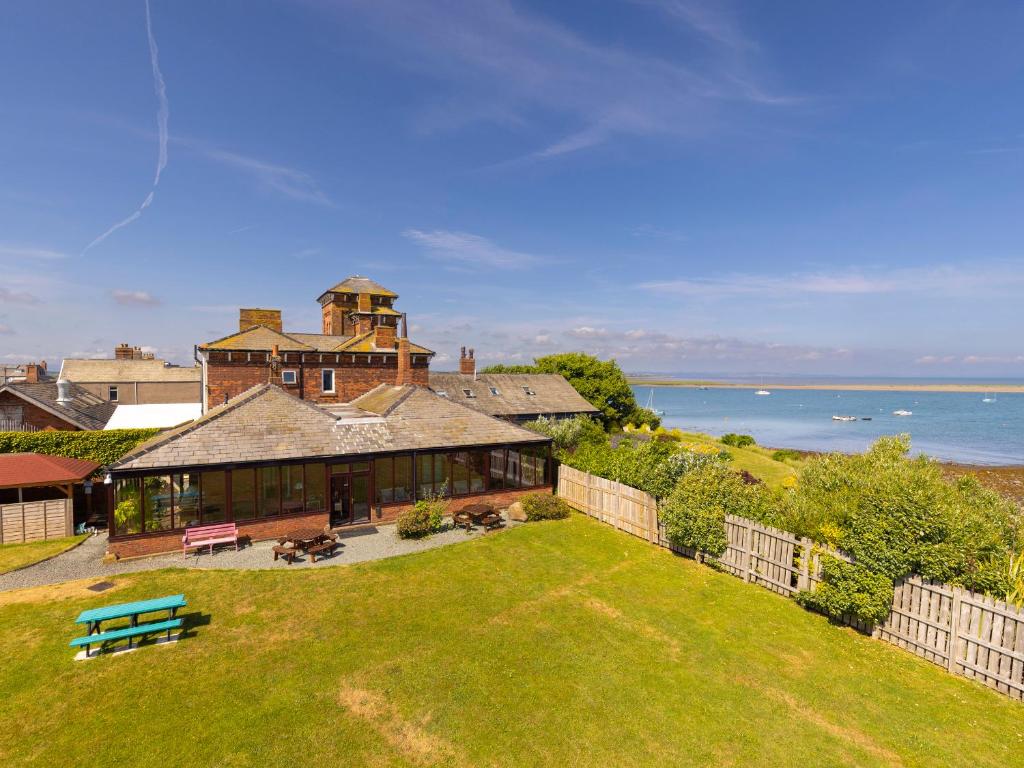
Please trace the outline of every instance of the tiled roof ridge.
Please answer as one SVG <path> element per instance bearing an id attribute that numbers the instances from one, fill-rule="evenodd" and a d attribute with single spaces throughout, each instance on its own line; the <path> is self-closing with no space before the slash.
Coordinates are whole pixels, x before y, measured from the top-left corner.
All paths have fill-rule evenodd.
<path id="1" fill-rule="evenodd" d="M 200 427 L 213 422 L 274 388 L 280 390 L 284 394 L 283 390 L 270 383 L 262 383 L 249 388 L 227 402 L 212 409 L 202 416 L 186 425 L 165 432 L 140 445 L 114 462 L 113 466 L 138 458 L 154 450 L 178 439 L 194 431 Z"/>
<path id="2" fill-rule="evenodd" d="M 495 415 L 489 414 L 474 408 L 464 403 L 456 401 L 450 398 L 439 395 L 428 387 L 418 386 L 414 385 L 413 388 L 423 390 L 428 393 L 430 397 L 435 397 L 448 403 L 462 408 L 479 416 L 483 416 L 494 421 L 535 437 L 539 440 L 547 439 L 544 435 L 533 431 Z"/>
<path id="3" fill-rule="evenodd" d="M 208 348 L 227 340 L 250 332 L 259 328 L 263 328 L 273 333 L 281 336 L 295 343 L 309 349 L 304 351 L 316 351 L 312 346 L 293 337 L 283 331 L 279 331 L 264 324 L 255 324 L 244 329 L 229 334 L 199 346 L 204 348 Z"/>

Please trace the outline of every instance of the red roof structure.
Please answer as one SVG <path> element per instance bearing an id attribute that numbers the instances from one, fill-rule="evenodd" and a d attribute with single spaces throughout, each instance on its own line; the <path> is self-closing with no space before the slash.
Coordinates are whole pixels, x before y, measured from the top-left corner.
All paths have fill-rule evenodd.
<path id="1" fill-rule="evenodd" d="M 12 454 L 0 454 L 0 488 L 37 487 L 43 486 L 64 485 L 81 482 L 96 472 L 100 465 L 95 461 L 30 453 L 14 453 Z"/>

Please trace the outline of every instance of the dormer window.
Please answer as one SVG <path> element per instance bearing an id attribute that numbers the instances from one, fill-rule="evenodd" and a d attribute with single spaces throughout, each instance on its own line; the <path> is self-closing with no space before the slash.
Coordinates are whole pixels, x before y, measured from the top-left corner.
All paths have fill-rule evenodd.
<path id="1" fill-rule="evenodd" d="M 496 387 L 491 386 L 489 389 L 492 396 L 500 396 L 501 394 L 498 388 Z"/>
<path id="2" fill-rule="evenodd" d="M 533 396 L 535 395 L 535 391 L 534 391 L 528 386 L 523 386 L 524 393 L 529 396 Z"/>
<path id="3" fill-rule="evenodd" d="M 469 398 L 475 398 L 476 394 L 470 389 L 466 388 L 463 391 L 466 397 Z"/>

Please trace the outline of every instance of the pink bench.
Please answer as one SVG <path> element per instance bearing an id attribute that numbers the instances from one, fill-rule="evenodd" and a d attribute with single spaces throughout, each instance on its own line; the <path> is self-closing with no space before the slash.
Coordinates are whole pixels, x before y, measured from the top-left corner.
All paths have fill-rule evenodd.
<path id="1" fill-rule="evenodd" d="M 213 552 L 213 545 L 232 543 L 238 551 L 238 529 L 234 523 L 219 524 L 187 528 L 182 538 L 183 546 L 183 556 L 187 556 L 188 549 L 209 546 L 211 556 Z"/>

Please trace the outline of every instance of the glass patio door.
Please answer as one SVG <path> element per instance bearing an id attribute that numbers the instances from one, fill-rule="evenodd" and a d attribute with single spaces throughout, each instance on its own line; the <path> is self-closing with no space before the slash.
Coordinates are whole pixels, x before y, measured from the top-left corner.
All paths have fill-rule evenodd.
<path id="1" fill-rule="evenodd" d="M 370 488 L 370 476 L 368 471 L 348 472 L 333 469 L 331 479 L 331 525 L 335 526 L 370 522 L 371 517 Z M 348 465 L 336 465 L 340 468 Z"/>

